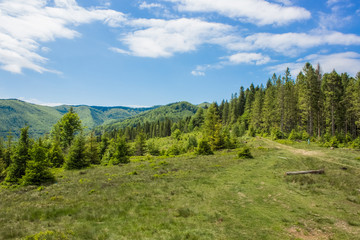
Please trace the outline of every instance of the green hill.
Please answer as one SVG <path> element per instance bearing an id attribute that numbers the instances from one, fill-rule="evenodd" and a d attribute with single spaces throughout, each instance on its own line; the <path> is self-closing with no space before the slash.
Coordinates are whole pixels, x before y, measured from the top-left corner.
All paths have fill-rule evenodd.
<path id="1" fill-rule="evenodd" d="M 0 100 L 0 137 L 6 137 L 10 129 L 14 135 L 19 134 L 19 129 L 27 125 L 31 128 L 29 132 L 32 137 L 37 137 L 45 134 L 49 132 L 54 124 L 60 119 L 62 115 L 66 113 L 71 106 L 65 105 L 54 107 L 42 106 L 25 102 L 15 99 L 11 99 L 7 100 Z M 115 107 L 104 107 L 80 105 L 78 106 L 73 106 L 76 113 L 78 113 L 83 125 L 91 129 L 102 124 L 130 117 L 157 107 L 145 108 Z"/>
<path id="2" fill-rule="evenodd" d="M 146 122 L 151 122 L 162 121 L 166 119 L 171 119 L 169 120 L 175 121 L 191 116 L 197 112 L 198 106 L 183 101 L 183 102 L 172 103 L 164 106 L 159 107 L 150 111 L 143 112 L 137 115 L 121 120 L 114 121 L 108 124 L 105 123 L 104 125 L 98 127 L 97 129 L 102 130 L 111 131 L 111 130 L 124 128 L 128 126 L 135 126 L 139 124 L 142 124 Z"/>

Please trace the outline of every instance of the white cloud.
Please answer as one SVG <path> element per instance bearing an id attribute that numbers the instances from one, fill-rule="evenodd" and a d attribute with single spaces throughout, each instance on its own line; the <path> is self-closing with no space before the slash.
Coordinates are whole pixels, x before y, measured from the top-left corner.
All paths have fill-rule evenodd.
<path id="1" fill-rule="evenodd" d="M 4 70 L 16 73 L 21 73 L 24 68 L 30 69 L 41 73 L 50 70 L 43 67 L 47 59 L 41 56 L 38 52 L 42 50 L 41 43 L 46 42 L 53 41 L 60 38 L 72 39 L 81 35 L 70 27 L 78 25 L 88 23 L 95 21 L 102 21 L 111 27 L 115 27 L 125 20 L 124 14 L 112 10 L 90 9 L 86 9 L 78 6 L 75 0 L 54 0 L 54 4 L 50 5 L 48 1 L 44 0 L 34 0 L 30 1 L 18 0 L 3 0 L 0 4 L 0 67 Z"/>
<path id="2" fill-rule="evenodd" d="M 193 76 L 205 76 L 205 72 L 193 70 L 191 73 Z"/>
<path id="3" fill-rule="evenodd" d="M 253 64 L 260 65 L 268 63 L 270 61 L 270 57 L 264 55 L 260 53 L 238 53 L 225 58 L 229 59 L 228 60 L 228 63 L 231 64 Z"/>
<path id="4" fill-rule="evenodd" d="M 347 72 L 354 77 L 360 70 L 360 54 L 355 52 L 344 52 L 342 53 L 338 53 L 326 55 L 316 54 L 309 55 L 304 58 L 299 59 L 294 63 L 285 63 L 269 67 L 268 69 L 270 72 L 283 73 L 288 66 L 291 71 L 292 75 L 296 76 L 300 72 L 304 66 L 306 62 L 310 62 L 314 66 L 319 63 L 323 72 L 330 72 L 334 69 L 339 73 Z"/>
<path id="5" fill-rule="evenodd" d="M 162 5 L 158 3 L 150 3 L 142 2 L 139 6 L 140 9 L 144 9 L 159 8 L 163 8 L 163 5 Z"/>
<path id="6" fill-rule="evenodd" d="M 200 65 L 196 67 L 196 69 L 191 72 L 192 75 L 197 76 L 205 76 L 205 72 L 208 70 L 213 69 L 221 69 L 225 67 L 225 66 L 234 65 L 249 64 L 262 65 L 268 63 L 272 59 L 268 56 L 264 55 L 260 53 L 252 53 L 240 52 L 242 53 L 238 53 L 228 56 L 222 57 L 219 59 L 225 59 L 215 64 Z"/>
<path id="7" fill-rule="evenodd" d="M 213 44 L 220 44 L 220 39 L 228 34 L 233 28 L 228 25 L 217 23 L 212 23 L 203 21 L 196 19 L 190 19 L 183 18 L 172 20 L 152 19 L 138 19 L 134 20 L 129 24 L 136 28 L 140 28 L 140 29 L 126 35 L 119 40 L 129 48 L 129 51 L 121 50 L 116 52 L 129 53 L 135 56 L 156 58 L 163 57 L 170 57 L 177 53 L 183 53 L 197 50 L 198 46 L 208 43 Z"/>
<path id="8" fill-rule="evenodd" d="M 240 21 L 249 22 L 259 25 L 270 25 L 268 24 L 283 25 L 296 21 L 309 19 L 311 16 L 310 12 L 303 8 L 292 6 L 285 6 L 263 0 L 192 0 L 165 0 L 176 3 L 179 11 L 194 12 L 214 12 Z M 284 3 L 289 1 L 280 1 Z"/>
<path id="9" fill-rule="evenodd" d="M 243 51 L 263 49 L 270 49 L 276 52 L 282 53 L 287 56 L 296 56 L 300 52 L 306 49 L 323 45 L 342 45 L 346 46 L 355 45 L 360 45 L 360 36 L 353 34 L 344 34 L 339 32 L 333 31 L 322 31 L 314 31 L 310 33 L 285 33 L 281 34 L 263 33 L 259 33 L 248 36 L 244 38 L 237 38 L 231 40 L 227 45 L 228 49 L 239 51 Z"/>

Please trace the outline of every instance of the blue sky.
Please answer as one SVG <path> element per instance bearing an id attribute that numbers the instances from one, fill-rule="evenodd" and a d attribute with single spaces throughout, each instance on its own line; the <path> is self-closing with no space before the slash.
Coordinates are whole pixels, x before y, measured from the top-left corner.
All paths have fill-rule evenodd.
<path id="1" fill-rule="evenodd" d="M 328 72 L 335 68 L 339 73 L 346 72 L 353 77 L 360 69 L 360 2 L 353 0 L 329 0 L 325 1 L 283 0 L 132 0 L 0 0 L 0 99 L 16 98 L 35 103 L 48 105 L 65 104 L 80 104 L 110 106 L 145 106 L 160 105 L 180 101 L 188 101 L 195 104 L 222 100 L 238 90 L 240 86 L 248 87 L 251 83 L 264 85 L 272 73 L 282 74 L 288 66 L 294 79 L 306 62 L 320 63 L 323 72 Z"/>

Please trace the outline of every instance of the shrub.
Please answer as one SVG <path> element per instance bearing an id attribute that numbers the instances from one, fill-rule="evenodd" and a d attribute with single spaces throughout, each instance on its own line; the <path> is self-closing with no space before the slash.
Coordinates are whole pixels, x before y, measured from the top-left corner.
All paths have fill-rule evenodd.
<path id="1" fill-rule="evenodd" d="M 303 130 L 302 135 L 301 133 L 301 138 L 303 141 L 307 141 L 310 137 L 310 135 L 306 132 L 308 131 Z"/>
<path id="2" fill-rule="evenodd" d="M 277 130 L 276 128 L 272 130 L 271 135 L 273 140 L 281 139 L 285 139 L 283 138 L 285 137 L 283 132 L 281 132 L 278 128 Z"/>
<path id="3" fill-rule="evenodd" d="M 173 144 L 167 151 L 167 155 L 172 155 L 177 156 L 175 155 L 180 155 L 182 151 L 181 147 L 177 144 Z"/>
<path id="4" fill-rule="evenodd" d="M 205 139 L 201 139 L 199 142 L 198 146 L 196 150 L 196 154 L 201 155 L 212 155 L 213 153 L 213 152 L 208 141 Z"/>
<path id="5" fill-rule="evenodd" d="M 189 136 L 186 146 L 186 150 L 189 151 L 194 150 L 198 145 L 198 144 L 197 140 L 195 136 L 191 135 L 192 136 Z"/>
<path id="6" fill-rule="evenodd" d="M 240 149 L 238 153 L 238 157 L 242 159 L 249 158 L 253 158 L 252 154 L 251 153 L 250 148 L 246 146 L 245 146 L 241 148 Z"/>
<path id="7" fill-rule="evenodd" d="M 296 140 L 300 139 L 299 134 L 293 129 L 289 135 L 288 139 L 293 141 Z"/>
<path id="8" fill-rule="evenodd" d="M 159 156 L 160 154 L 160 149 L 158 145 L 152 140 L 149 140 L 147 143 L 147 147 L 148 153 L 149 153 L 154 156 Z"/>
<path id="9" fill-rule="evenodd" d="M 339 141 L 336 136 L 332 136 L 334 137 L 331 137 L 329 141 L 324 144 L 325 147 L 332 147 L 337 148 L 339 145 Z"/>
<path id="10" fill-rule="evenodd" d="M 351 146 L 351 147 L 356 149 L 360 149 L 360 137 L 356 138 L 356 139 L 352 141 Z"/>

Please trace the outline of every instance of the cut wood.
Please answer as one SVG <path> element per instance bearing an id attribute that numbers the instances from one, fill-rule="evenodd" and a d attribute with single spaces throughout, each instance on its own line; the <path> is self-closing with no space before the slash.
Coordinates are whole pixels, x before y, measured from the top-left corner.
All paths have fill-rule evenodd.
<path id="1" fill-rule="evenodd" d="M 326 172 L 322 169 L 320 170 L 316 170 L 300 171 L 290 172 L 286 172 L 286 175 L 291 175 L 306 174 L 323 174 Z"/>

